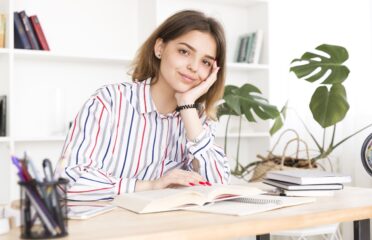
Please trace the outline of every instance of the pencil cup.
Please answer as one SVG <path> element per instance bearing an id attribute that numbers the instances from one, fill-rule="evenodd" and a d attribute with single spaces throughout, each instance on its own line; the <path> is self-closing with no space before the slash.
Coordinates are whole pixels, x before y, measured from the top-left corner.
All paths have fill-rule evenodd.
<path id="1" fill-rule="evenodd" d="M 19 182 L 21 198 L 21 238 L 28 239 L 46 239 L 63 237 L 68 234 L 67 227 L 67 208 L 66 191 L 68 180 L 60 178 L 58 181 L 46 182 L 39 182 L 35 180 L 24 182 Z"/>

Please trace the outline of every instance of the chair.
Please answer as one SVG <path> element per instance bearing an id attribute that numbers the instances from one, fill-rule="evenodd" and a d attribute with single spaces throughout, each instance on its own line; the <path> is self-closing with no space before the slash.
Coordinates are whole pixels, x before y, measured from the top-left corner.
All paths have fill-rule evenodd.
<path id="1" fill-rule="evenodd" d="M 339 230 L 339 223 L 336 224 L 324 225 L 317 227 L 298 229 L 276 232 L 272 233 L 271 236 L 276 237 L 280 237 L 280 239 L 284 239 L 281 237 L 289 237 L 289 239 L 294 240 L 308 240 L 310 236 L 314 236 L 319 235 L 321 236 L 323 240 L 342 240 L 342 238 L 341 234 Z"/>

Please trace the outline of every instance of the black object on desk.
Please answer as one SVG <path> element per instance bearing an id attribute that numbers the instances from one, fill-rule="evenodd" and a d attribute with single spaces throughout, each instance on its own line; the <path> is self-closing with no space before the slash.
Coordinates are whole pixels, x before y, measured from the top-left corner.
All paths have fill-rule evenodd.
<path id="1" fill-rule="evenodd" d="M 43 162 L 45 177 L 44 181 L 40 179 L 35 167 L 31 160 L 26 157 L 23 159 L 19 159 L 15 157 L 12 157 L 12 161 L 18 170 L 21 203 L 21 221 L 22 225 L 21 230 L 21 238 L 34 239 L 46 239 L 62 237 L 68 235 L 67 226 L 67 200 L 66 196 L 68 180 L 63 178 L 53 179 L 53 175 L 51 162 L 46 158 Z M 29 172 L 28 164 L 31 167 Z"/>

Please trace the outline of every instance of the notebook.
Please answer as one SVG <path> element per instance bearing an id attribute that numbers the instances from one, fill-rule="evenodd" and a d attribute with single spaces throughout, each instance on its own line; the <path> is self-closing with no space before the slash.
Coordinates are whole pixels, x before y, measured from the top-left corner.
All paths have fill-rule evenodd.
<path id="1" fill-rule="evenodd" d="M 343 189 L 343 184 L 314 184 L 304 185 L 292 183 L 281 181 L 269 179 L 265 179 L 264 178 L 263 183 L 282 189 L 289 190 L 339 190 Z"/>
<path id="2" fill-rule="evenodd" d="M 69 219 L 73 219 L 82 220 L 91 218 L 98 215 L 103 214 L 112 210 L 116 208 L 115 206 L 111 205 L 102 205 L 93 203 L 89 204 L 88 203 L 84 204 L 77 203 L 75 204 L 68 204 L 68 214 L 67 214 Z"/>

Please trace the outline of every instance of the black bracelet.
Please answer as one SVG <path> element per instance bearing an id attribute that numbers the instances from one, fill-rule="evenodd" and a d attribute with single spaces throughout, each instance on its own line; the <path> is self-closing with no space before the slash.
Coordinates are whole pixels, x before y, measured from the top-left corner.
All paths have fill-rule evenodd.
<path id="1" fill-rule="evenodd" d="M 178 106 L 176 107 L 176 111 L 178 112 L 184 109 L 187 109 L 194 108 L 198 109 L 199 105 L 200 104 L 195 103 L 193 104 L 189 104 Z"/>

